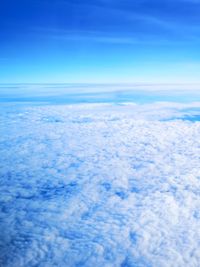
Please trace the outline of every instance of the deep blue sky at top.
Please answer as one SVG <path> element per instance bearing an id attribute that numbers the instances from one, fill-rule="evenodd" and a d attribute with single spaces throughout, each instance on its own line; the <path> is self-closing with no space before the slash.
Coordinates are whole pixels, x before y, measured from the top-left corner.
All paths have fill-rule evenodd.
<path id="1" fill-rule="evenodd" d="M 1 0 L 0 5 L 0 82 L 138 82 L 142 81 L 149 82 L 200 82 L 200 0 L 65 0 Z"/>

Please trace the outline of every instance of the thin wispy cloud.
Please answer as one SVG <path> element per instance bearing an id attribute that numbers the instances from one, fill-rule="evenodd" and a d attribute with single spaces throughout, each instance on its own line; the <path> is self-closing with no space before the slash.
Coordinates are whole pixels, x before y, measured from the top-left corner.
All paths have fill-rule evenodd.
<path id="1" fill-rule="evenodd" d="M 60 7 L 74 9 L 75 15 L 70 23 L 71 28 L 66 24 L 61 25 L 59 28 L 47 28 L 35 25 L 34 29 L 39 28 L 38 33 L 40 33 L 40 27 L 43 35 L 47 34 L 47 36 L 51 34 L 56 38 L 72 40 L 81 40 L 112 43 L 132 44 L 146 42 L 148 44 L 154 43 L 160 44 L 181 43 L 185 44 L 194 42 L 195 41 L 199 42 L 200 27 L 189 17 L 185 21 L 182 16 L 178 16 L 174 13 L 168 16 L 162 15 L 163 11 L 161 7 L 160 8 L 162 12 L 150 12 L 148 8 L 145 9 L 145 2 L 132 4 L 132 2 L 128 1 L 120 8 L 120 3 L 115 1 L 106 2 L 102 1 L 85 3 L 77 1 L 60 1 L 58 2 L 50 4 Z M 127 8 L 126 4 L 136 8 Z M 104 20 L 102 24 L 100 20 Z M 87 16 L 84 15 L 87 11 Z"/>

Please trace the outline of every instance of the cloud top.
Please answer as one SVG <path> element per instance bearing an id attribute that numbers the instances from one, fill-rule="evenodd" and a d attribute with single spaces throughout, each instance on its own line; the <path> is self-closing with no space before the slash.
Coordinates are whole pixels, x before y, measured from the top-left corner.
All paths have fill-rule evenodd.
<path id="1" fill-rule="evenodd" d="M 130 104 L 118 106 L 107 104 L 89 105 L 17 107 L 13 109 L 2 108 L 0 145 L 1 149 L 0 172 L 1 176 L 0 199 L 1 204 L 0 219 L 1 232 L 0 237 L 0 265 L 7 267 L 44 266 L 138 266 L 144 267 L 162 266 L 198 267 L 200 259 L 199 252 L 200 225 L 199 198 L 199 172 L 200 123 L 197 119 L 192 121 L 189 118 L 199 115 L 200 104 L 177 104 L 163 103 L 139 105 Z"/>

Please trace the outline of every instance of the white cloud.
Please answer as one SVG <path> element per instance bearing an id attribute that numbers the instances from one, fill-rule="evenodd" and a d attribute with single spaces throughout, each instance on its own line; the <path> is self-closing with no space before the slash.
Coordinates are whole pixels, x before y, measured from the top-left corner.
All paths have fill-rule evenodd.
<path id="1" fill-rule="evenodd" d="M 193 118 L 198 120 L 199 104 L 154 103 L 147 105 L 93 105 L 45 106 L 27 107 L 10 110 L 2 108 L 1 128 L 2 132 L 0 137 L 1 153 L 0 170 L 1 174 L 0 201 L 1 205 L 0 222 L 1 231 L 0 236 L 0 265 L 12 267 L 19 266 L 115 266 L 162 266 L 198 267 L 200 260 L 199 250 L 200 228 L 199 196 L 200 192 L 200 158 L 200 123 Z"/>

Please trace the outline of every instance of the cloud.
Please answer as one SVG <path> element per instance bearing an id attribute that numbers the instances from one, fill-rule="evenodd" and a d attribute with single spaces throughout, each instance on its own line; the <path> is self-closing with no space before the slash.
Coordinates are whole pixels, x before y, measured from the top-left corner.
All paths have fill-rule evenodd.
<path id="1" fill-rule="evenodd" d="M 183 266 L 198 267 L 200 258 L 199 251 L 200 226 L 199 197 L 199 170 L 200 124 L 198 120 L 193 122 L 185 116 L 192 116 L 199 113 L 200 104 L 155 103 L 140 105 L 133 104 L 119 105 L 104 104 L 56 106 L 13 106 L 13 110 L 1 107 L 1 125 L 2 133 L 0 137 L 1 153 L 0 169 L 1 175 L 0 202 L 1 203 L 0 226 L 3 230 L 0 234 L 0 265 L 5 266 L 136 266 Z"/>
<path id="2" fill-rule="evenodd" d="M 170 37 L 167 35 L 159 36 L 152 32 L 146 33 L 142 31 L 136 34 L 132 32 L 126 33 L 128 32 L 122 33 L 117 33 L 113 32 L 96 30 L 97 31 L 87 30 L 68 30 L 52 28 L 34 27 L 32 30 L 32 34 L 41 36 L 41 38 L 47 38 L 62 41 L 74 41 L 85 42 L 86 44 L 91 43 L 119 44 L 120 45 L 136 45 L 140 44 L 145 45 L 153 45 L 157 46 L 164 45 L 170 45 L 191 44 L 194 40 L 199 43 L 199 39 L 194 32 L 189 38 L 184 39 L 179 30 L 179 37 Z M 176 32 L 177 28 L 171 25 L 164 22 L 159 21 L 154 18 L 150 18 L 151 22 L 156 25 L 163 27 L 168 30 Z M 199 30 L 194 29 L 195 33 Z"/>
<path id="3" fill-rule="evenodd" d="M 145 1 L 126 1 L 122 3 L 119 1 L 96 1 L 94 4 L 91 0 L 84 3 L 79 1 L 57 1 L 56 3 L 52 3 L 59 14 L 60 12 L 62 20 L 59 24 L 58 29 L 50 27 L 51 23 L 47 25 L 43 24 L 43 27 L 39 26 L 33 26 L 33 32 L 40 34 L 40 33 L 47 37 L 52 37 L 58 39 L 79 41 L 130 44 L 140 43 L 145 44 L 174 44 L 179 43 L 185 44 L 199 42 L 198 9 L 188 2 L 186 0 L 184 5 L 180 4 L 180 1 L 166 1 L 161 5 L 156 1 L 151 1 L 150 5 Z M 63 10 L 71 11 L 67 19 L 63 14 Z M 187 15 L 184 10 L 188 9 Z"/>

